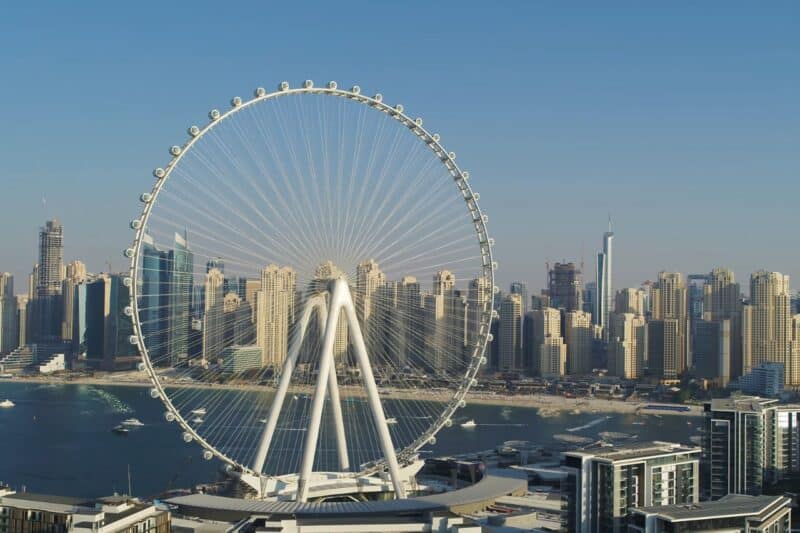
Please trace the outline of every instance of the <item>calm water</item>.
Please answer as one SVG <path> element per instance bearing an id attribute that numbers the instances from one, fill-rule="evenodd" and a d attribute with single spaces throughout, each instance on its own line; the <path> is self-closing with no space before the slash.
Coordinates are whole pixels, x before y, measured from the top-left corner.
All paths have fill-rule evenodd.
<path id="1" fill-rule="evenodd" d="M 162 403 L 149 397 L 148 388 L 86 385 L 49 385 L 0 381 L 0 400 L 9 398 L 17 405 L 12 409 L 0 409 L 0 481 L 17 488 L 24 486 L 31 491 L 88 497 L 127 491 L 127 467 L 131 465 L 133 493 L 143 496 L 153 496 L 167 489 L 183 487 L 215 479 L 221 463 L 203 460 L 198 445 L 183 443 L 178 425 L 164 422 Z M 639 440 L 656 439 L 685 442 L 696 433 L 700 419 L 680 416 L 643 417 L 615 414 L 609 416 L 587 413 L 576 415 L 566 412 L 550 417 L 540 417 L 534 408 L 469 405 L 458 413 L 458 422 L 473 417 L 479 426 L 469 430 L 456 425 L 439 433 L 436 445 L 428 448 L 436 455 L 488 449 L 506 440 L 517 439 L 546 444 L 554 443 L 552 436 L 571 428 L 590 425 L 572 434 L 594 438 L 603 430 L 638 434 Z M 124 436 L 112 434 L 109 429 L 127 417 L 136 417 L 147 425 Z"/>

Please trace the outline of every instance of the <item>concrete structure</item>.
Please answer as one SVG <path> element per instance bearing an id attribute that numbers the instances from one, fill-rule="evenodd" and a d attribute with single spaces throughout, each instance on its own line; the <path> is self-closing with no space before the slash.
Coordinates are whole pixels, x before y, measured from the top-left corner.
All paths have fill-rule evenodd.
<path id="1" fill-rule="evenodd" d="M 499 370 L 504 371 L 515 370 L 521 368 L 522 332 L 522 299 L 520 294 L 508 294 L 502 300 L 499 311 L 500 315 L 499 354 Z"/>
<path id="2" fill-rule="evenodd" d="M 646 295 L 644 290 L 640 288 L 623 288 L 616 295 L 614 312 L 618 314 L 629 313 L 639 316 L 644 316 L 646 312 Z"/>
<path id="3" fill-rule="evenodd" d="M 730 493 L 761 495 L 765 487 L 788 476 L 800 474 L 800 405 L 779 405 L 776 400 L 745 396 L 713 400 L 705 405 L 706 419 L 706 439 L 704 443 L 707 468 L 704 474 L 704 485 L 710 499 L 718 499 Z"/>
<path id="4" fill-rule="evenodd" d="M 116 496 L 92 500 L 87 499 L 5 491 L 0 486 L 0 533 L 29 533 L 33 532 L 50 533 L 170 533 L 170 513 L 134 499 L 122 496 Z"/>
<path id="5" fill-rule="evenodd" d="M 603 336 L 605 340 L 609 339 L 607 330 L 610 312 L 614 302 L 613 282 L 612 269 L 612 246 L 614 234 L 611 230 L 611 223 L 609 219 L 609 226 L 608 231 L 604 233 L 603 240 L 603 251 L 598 253 L 596 267 L 596 288 L 597 292 L 596 307 L 593 315 L 595 319 L 595 323 L 603 329 Z"/>
<path id="6" fill-rule="evenodd" d="M 36 281 L 36 323 L 33 338 L 35 342 L 44 343 L 53 343 L 61 341 L 62 284 L 65 275 L 63 260 L 63 227 L 57 220 L 53 219 L 46 222 L 44 227 L 40 228 L 39 237 L 39 250 L 38 277 Z"/>
<path id="7" fill-rule="evenodd" d="M 791 298 L 789 284 L 789 276 L 776 272 L 759 271 L 751 275 L 750 292 L 750 303 L 743 308 L 743 372 L 748 373 L 753 367 L 765 362 L 778 362 L 784 364 L 786 385 L 800 385 L 800 381 L 793 383 L 797 363 L 792 352 L 792 317 L 790 305 Z"/>
<path id="8" fill-rule="evenodd" d="M 526 357 L 526 364 L 535 373 L 541 373 L 541 352 L 546 338 L 549 337 L 557 338 L 563 342 L 561 335 L 561 315 L 559 310 L 549 307 L 544 307 L 539 309 L 535 309 L 529 312 L 526 316 L 524 337 L 523 340 L 523 352 Z M 549 362 L 546 367 L 551 368 Z"/>
<path id="9" fill-rule="evenodd" d="M 615 314 L 610 315 L 610 324 L 611 336 L 608 347 L 608 369 L 610 374 L 625 379 L 637 379 L 642 377 L 647 361 L 647 326 L 644 316 L 638 316 L 631 313 Z"/>
<path id="10" fill-rule="evenodd" d="M 648 507 L 632 509 L 628 529 L 628 533 L 685 533 L 702 531 L 709 532 L 742 533 L 758 532 L 781 533 L 791 533 L 791 499 L 781 496 L 753 496 L 737 494 L 731 494 L 717 501 L 703 502 L 690 505 L 679 505 Z"/>
<path id="11" fill-rule="evenodd" d="M 567 347 L 567 373 L 573 375 L 583 375 L 592 373 L 592 348 L 594 337 L 592 318 L 591 314 L 580 310 L 566 312 L 564 316 L 564 337 Z"/>
<path id="12" fill-rule="evenodd" d="M 225 281 L 223 272 L 216 267 L 212 267 L 207 271 L 204 288 L 204 307 L 202 337 L 202 357 L 205 362 L 216 360 L 220 355 L 224 346 L 224 287 Z"/>
<path id="13" fill-rule="evenodd" d="M 566 500 L 566 524 L 568 532 L 603 533 L 621 532 L 625 530 L 626 518 L 631 508 L 681 504 L 696 504 L 699 500 L 699 467 L 701 448 L 657 441 L 593 450 L 564 452 L 561 468 L 569 474 L 561 492 Z"/>
<path id="14" fill-rule="evenodd" d="M 665 272 L 660 272 L 657 281 L 651 290 L 651 304 L 652 320 L 650 321 L 648 367 L 653 375 L 666 379 L 674 379 L 687 368 L 688 344 L 687 290 L 681 273 Z"/>
<path id="15" fill-rule="evenodd" d="M 223 348 L 219 356 L 222 361 L 222 367 L 224 372 L 237 373 L 245 372 L 249 370 L 256 370 L 262 368 L 262 352 L 261 347 L 254 345 L 247 346 L 237 345 L 233 345 Z"/>
<path id="16" fill-rule="evenodd" d="M 703 300 L 703 320 L 717 322 L 724 320 L 729 320 L 729 339 L 730 353 L 729 378 L 735 378 L 741 376 L 743 371 L 742 348 L 742 301 L 740 285 L 735 280 L 733 272 L 725 268 L 715 268 L 708 275 L 703 289 L 704 293 Z"/>
<path id="17" fill-rule="evenodd" d="M 583 311 L 583 299 L 582 276 L 581 272 L 575 264 L 571 262 L 569 263 L 555 263 L 552 269 L 548 270 L 548 294 L 550 298 L 550 305 L 555 308 L 567 311 Z"/>
<path id="18" fill-rule="evenodd" d="M 9 272 L 4 272 L 0 274 L 0 354 L 6 354 L 12 351 L 19 346 L 19 329 L 17 305 L 17 300 L 14 294 L 13 276 Z"/>
<path id="19" fill-rule="evenodd" d="M 753 368 L 750 372 L 739 379 L 739 389 L 745 394 L 769 398 L 778 398 L 784 393 L 784 365 L 781 363 L 771 363 L 763 363 Z"/>
<path id="20" fill-rule="evenodd" d="M 257 344 L 262 348 L 262 366 L 280 367 L 283 363 L 287 356 L 289 329 L 294 320 L 294 314 L 296 282 L 296 272 L 289 267 L 282 267 L 272 264 L 262 270 L 261 288 L 257 296 L 257 315 L 256 326 Z"/>
<path id="21" fill-rule="evenodd" d="M 696 376 L 713 380 L 718 386 L 723 387 L 727 386 L 731 375 L 733 337 L 732 332 L 732 321 L 728 319 L 720 319 L 716 320 L 698 320 L 694 322 L 692 344 L 692 351 L 693 371 Z"/>
<path id="22" fill-rule="evenodd" d="M 40 362 L 38 369 L 39 374 L 50 374 L 56 372 L 63 371 L 66 369 L 65 356 L 64 354 L 54 354 L 50 359 L 45 362 Z"/>

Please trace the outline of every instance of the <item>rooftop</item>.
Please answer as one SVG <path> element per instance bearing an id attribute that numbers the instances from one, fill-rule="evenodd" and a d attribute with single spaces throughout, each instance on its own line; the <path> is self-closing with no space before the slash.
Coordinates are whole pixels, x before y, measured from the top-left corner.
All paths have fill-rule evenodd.
<path id="1" fill-rule="evenodd" d="M 698 446 L 691 446 L 682 444 L 656 441 L 647 441 L 645 442 L 634 443 L 618 446 L 582 451 L 573 451 L 565 452 L 565 455 L 576 457 L 590 457 L 608 461 L 625 461 L 669 454 L 688 453 L 701 453 L 702 449 Z"/>
<path id="2" fill-rule="evenodd" d="M 782 496 L 752 496 L 740 494 L 729 494 L 716 501 L 708 501 L 687 505 L 654 506 L 632 509 L 633 513 L 648 514 L 653 514 L 672 521 L 685 521 L 738 516 L 757 515 L 767 511 L 771 511 L 789 503 L 789 499 Z"/>
<path id="3" fill-rule="evenodd" d="M 743 411 L 758 412 L 778 402 L 778 399 L 771 399 L 754 396 L 733 396 L 728 398 L 717 398 L 712 400 L 709 405 L 712 411 Z"/>

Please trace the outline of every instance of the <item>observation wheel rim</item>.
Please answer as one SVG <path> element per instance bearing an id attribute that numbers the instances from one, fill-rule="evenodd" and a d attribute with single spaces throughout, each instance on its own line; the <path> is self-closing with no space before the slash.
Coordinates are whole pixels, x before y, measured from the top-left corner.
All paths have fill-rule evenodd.
<path id="1" fill-rule="evenodd" d="M 433 151 L 453 179 L 464 200 L 472 219 L 480 250 L 483 276 L 491 293 L 487 300 L 488 306 L 481 314 L 477 336 L 464 377 L 437 419 L 416 440 L 396 450 L 398 462 L 408 464 L 422 447 L 433 441 L 435 436 L 442 428 L 451 424 L 453 412 L 465 405 L 465 396 L 473 385 L 479 368 L 486 363 L 485 351 L 491 336 L 490 331 L 491 320 L 495 313 L 493 296 L 497 291 L 494 273 L 497 266 L 493 259 L 493 241 L 489 236 L 487 227 L 488 219 L 479 206 L 478 197 L 468 181 L 469 175 L 455 163 L 455 153 L 446 151 L 438 135 L 424 128 L 421 118 L 412 119 L 400 105 L 392 106 L 383 102 L 383 95 L 367 96 L 362 94 L 359 86 L 355 85 L 349 90 L 339 88 L 334 81 L 323 87 L 314 87 L 312 82 L 306 80 L 302 87 L 291 88 L 287 82 L 282 82 L 277 90 L 269 92 L 262 88 L 255 89 L 253 98 L 246 100 L 236 97 L 231 100 L 231 108 L 224 112 L 213 110 L 209 113 L 209 121 L 203 126 L 190 126 L 188 139 L 181 145 L 170 148 L 171 159 L 164 168 L 157 168 L 154 172 L 156 179 L 151 191 L 140 196 L 143 207 L 139 216 L 131 221 L 130 225 L 134 232 L 133 244 L 123 252 L 129 260 L 129 276 L 122 280 L 129 290 L 130 306 L 125 311 L 132 319 L 133 333 L 129 341 L 137 347 L 142 361 L 138 368 L 146 371 L 153 387 L 150 394 L 162 402 L 186 436 L 192 437 L 187 442 L 195 441 L 207 452 L 221 461 L 245 474 L 268 478 L 280 478 L 280 475 L 257 472 L 247 465 L 223 453 L 196 431 L 173 404 L 150 359 L 145 340 L 139 315 L 138 288 L 140 255 L 149 219 L 159 194 L 180 162 L 195 144 L 218 125 L 243 110 L 265 101 L 287 96 L 310 94 L 346 98 L 386 114 L 406 127 Z M 386 458 L 378 458 L 370 467 L 351 473 L 352 477 L 366 476 L 384 469 Z"/>

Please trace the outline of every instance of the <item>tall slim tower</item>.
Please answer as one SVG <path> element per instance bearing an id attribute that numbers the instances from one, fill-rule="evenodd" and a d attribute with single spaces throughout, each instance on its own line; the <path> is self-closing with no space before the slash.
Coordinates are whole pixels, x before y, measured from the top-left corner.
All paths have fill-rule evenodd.
<path id="1" fill-rule="evenodd" d="M 51 343 L 61 341 L 62 282 L 64 275 L 63 252 L 63 228 L 57 219 L 46 221 L 45 227 L 40 228 L 39 239 L 39 257 L 38 280 L 36 280 L 37 312 L 36 342 Z"/>
<path id="2" fill-rule="evenodd" d="M 596 267 L 596 285 L 597 289 L 596 307 L 594 315 L 596 324 L 602 327 L 603 337 L 607 342 L 609 338 L 608 326 L 610 309 L 614 306 L 614 299 L 612 269 L 612 245 L 614 234 L 611 230 L 611 221 L 609 218 L 609 224 L 608 231 L 603 234 L 603 251 L 598 253 Z"/>
<path id="3" fill-rule="evenodd" d="M 224 305 L 224 275 L 218 268 L 212 267 L 207 271 L 205 283 L 205 294 L 203 322 L 203 341 L 202 352 L 204 361 L 209 362 L 217 359 L 222 351 L 224 343 L 224 323 L 223 319 Z"/>
<path id="4" fill-rule="evenodd" d="M 287 355 L 289 330 L 294 318 L 294 310 L 296 282 L 296 272 L 289 267 L 281 268 L 271 263 L 262 271 L 261 288 L 257 297 L 257 343 L 262 349 L 262 365 L 276 367 L 282 365 Z"/>
<path id="5" fill-rule="evenodd" d="M 687 289 L 683 277 L 680 273 L 667 272 L 660 272 L 656 283 L 651 290 L 652 320 L 648 325 L 649 344 L 648 355 L 649 369 L 663 378 L 674 379 L 686 369 L 688 362 L 687 338 L 688 324 Z"/>
<path id="6" fill-rule="evenodd" d="M 13 277 L 9 272 L 0 273 L 0 354 L 4 354 L 17 348 L 19 341 L 19 329 L 17 311 L 17 301 L 14 295 L 13 281 Z"/>
<path id="7" fill-rule="evenodd" d="M 378 289 L 386 283 L 386 276 L 380 269 L 378 263 L 371 259 L 358 264 L 356 272 L 356 288 L 354 297 L 357 316 L 361 325 L 362 333 L 370 355 L 376 352 L 379 340 L 380 332 L 379 322 L 376 317 L 379 303 L 377 296 Z"/>
<path id="8" fill-rule="evenodd" d="M 189 334 L 191 322 L 191 300 L 194 268 L 193 263 L 193 255 L 188 246 L 186 235 L 175 233 L 173 250 L 169 251 L 168 262 L 170 268 L 169 281 L 169 312 L 169 358 L 172 366 L 189 358 Z"/>
<path id="9" fill-rule="evenodd" d="M 500 305 L 500 335 L 499 366 L 501 371 L 507 371 L 516 370 L 521 367 L 521 352 L 522 302 L 521 295 L 517 294 L 510 294 L 505 296 Z"/>

